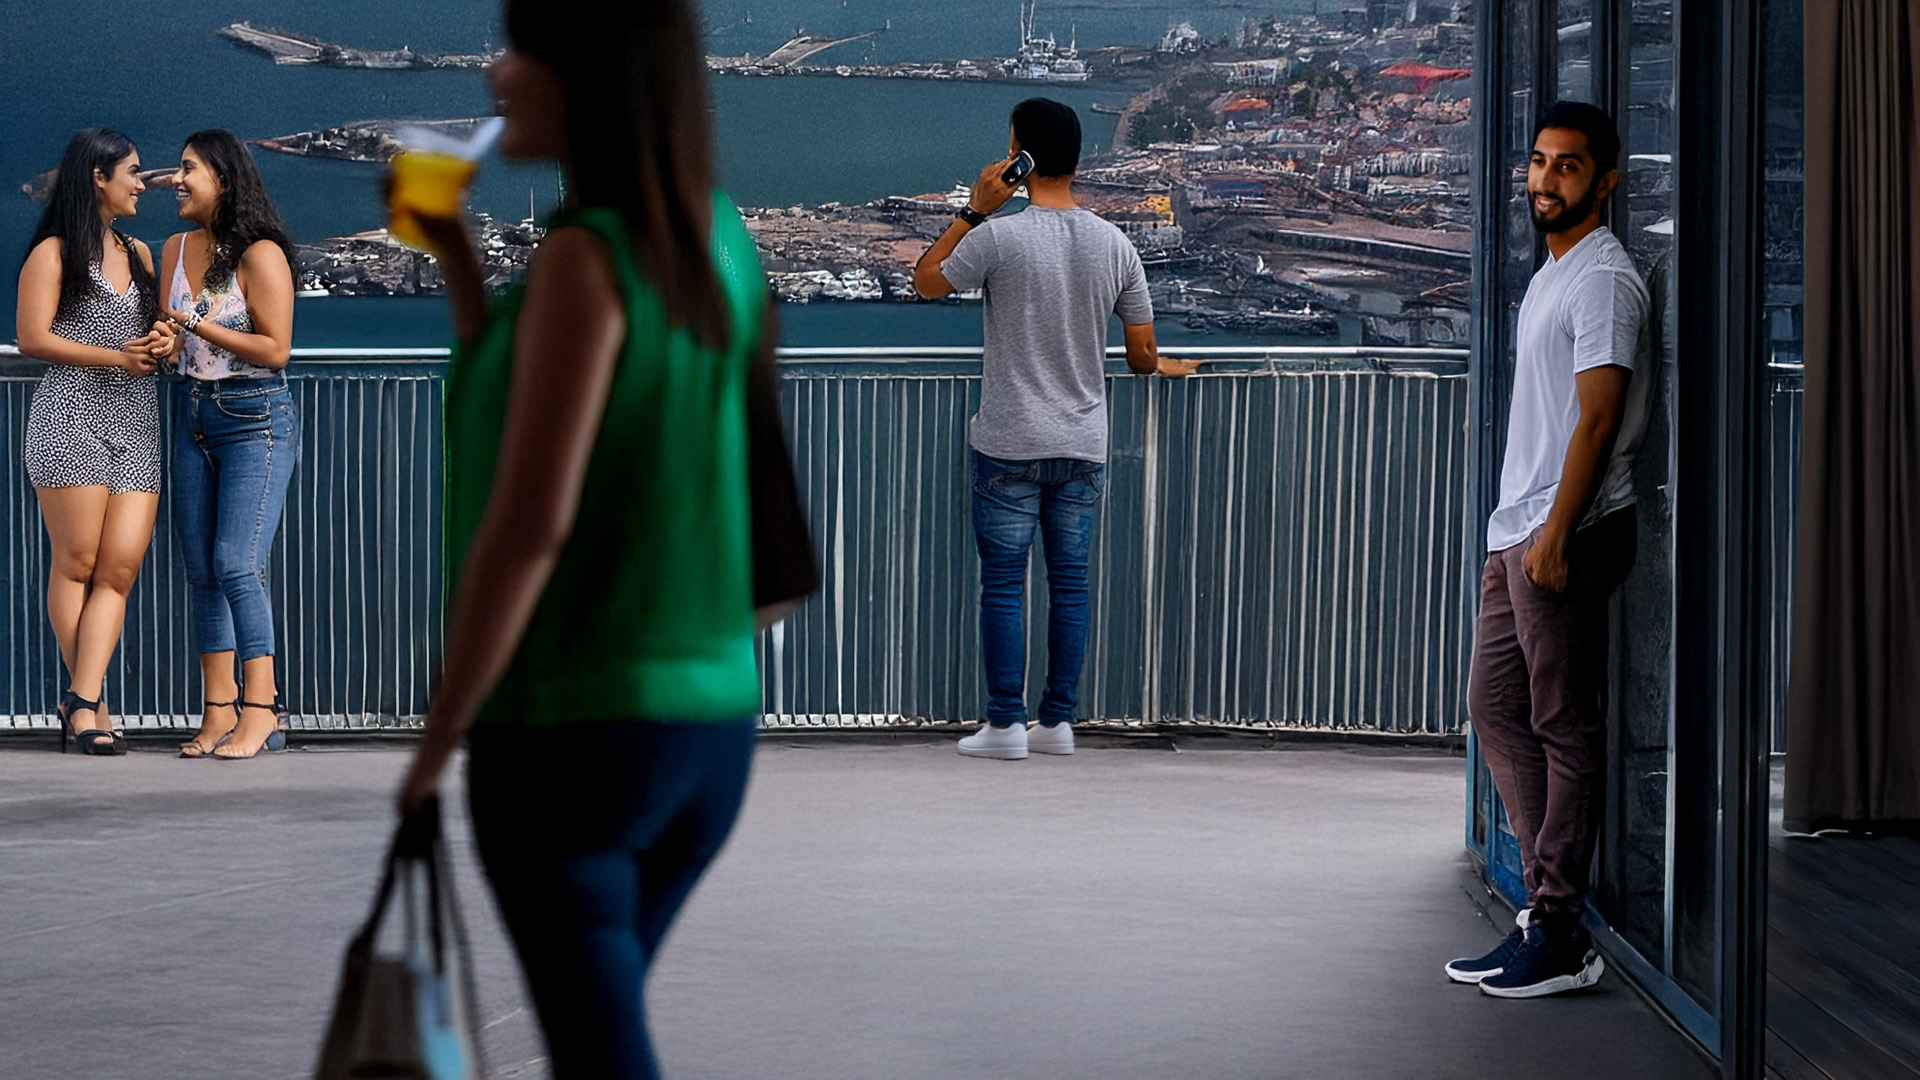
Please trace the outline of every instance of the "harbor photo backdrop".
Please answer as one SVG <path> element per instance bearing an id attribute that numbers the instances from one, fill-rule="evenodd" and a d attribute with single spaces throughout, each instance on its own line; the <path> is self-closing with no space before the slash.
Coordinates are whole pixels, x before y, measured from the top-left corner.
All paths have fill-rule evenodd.
<path id="1" fill-rule="evenodd" d="M 1081 199 L 1129 232 L 1149 265 L 1163 341 L 1197 344 L 1463 345 L 1466 325 L 1471 155 L 1469 67 L 1473 0 L 1281 0 L 1057 3 L 1050 0 L 711 0 L 703 5 L 724 184 L 746 213 L 781 296 L 787 345 L 975 345 L 981 333 L 977 303 L 915 301 L 907 284 L 912 261 L 949 218 L 961 185 L 1004 150 L 1010 106 L 1038 92 L 1076 106 L 1087 134 Z M 51 0 L 10 0 L 0 33 L 0 235 L 14 237 L 16 267 L 41 206 L 32 196 L 75 128 L 102 123 L 132 135 L 149 170 L 171 166 L 187 132 L 225 126 L 249 140 L 302 252 L 296 343 L 303 346 L 440 346 L 448 334 L 434 266 L 386 238 L 375 184 L 399 124 L 427 120 L 457 125 L 492 111 L 480 66 L 503 45 L 492 0 L 428 0 L 403 6 L 360 0 L 317 6 L 281 0 L 197 0 L 169 7 L 164 20 L 129 3 L 84 7 Z M 489 160 L 473 193 L 496 284 L 523 269 L 559 189 L 553 171 Z M 154 245 L 179 228 L 169 190 L 152 189 L 125 228 Z M 11 305 L 0 313 L 0 341 L 13 338 Z"/>

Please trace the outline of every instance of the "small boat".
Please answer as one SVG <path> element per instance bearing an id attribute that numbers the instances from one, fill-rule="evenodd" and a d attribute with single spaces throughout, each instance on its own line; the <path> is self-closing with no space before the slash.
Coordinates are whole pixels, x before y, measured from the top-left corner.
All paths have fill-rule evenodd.
<path id="1" fill-rule="evenodd" d="M 1115 116 L 1119 116 L 1124 115 L 1125 109 L 1100 103 L 1094 103 L 1089 106 L 1090 110 L 1097 114 Z"/>

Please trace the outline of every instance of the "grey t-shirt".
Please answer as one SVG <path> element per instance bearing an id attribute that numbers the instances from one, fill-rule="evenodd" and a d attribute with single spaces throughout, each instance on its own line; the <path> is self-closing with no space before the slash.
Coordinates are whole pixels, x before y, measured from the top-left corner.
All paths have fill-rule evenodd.
<path id="1" fill-rule="evenodd" d="M 1104 364 L 1109 317 L 1116 312 L 1127 326 L 1152 322 L 1153 314 L 1142 264 L 1132 244 L 1119 229 L 1087 210 L 1030 206 L 1021 213 L 992 219 L 966 235 L 940 268 L 947 281 L 958 291 L 984 289 L 984 348 L 981 405 L 971 424 L 970 445 L 987 456 L 1016 460 L 1059 458 L 1105 461 L 1108 435 Z"/>

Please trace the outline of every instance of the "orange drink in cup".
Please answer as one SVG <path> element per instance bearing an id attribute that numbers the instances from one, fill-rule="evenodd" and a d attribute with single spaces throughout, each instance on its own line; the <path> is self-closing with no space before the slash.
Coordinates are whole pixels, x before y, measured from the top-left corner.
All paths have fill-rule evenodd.
<path id="1" fill-rule="evenodd" d="M 424 249 L 429 245 L 415 218 L 416 213 L 431 217 L 457 217 L 462 213 L 468 188 L 479 167 L 475 162 L 448 154 L 425 150 L 408 150 L 395 157 L 391 164 L 392 185 L 389 200 L 388 232 L 399 242 L 418 249 Z"/>
<path id="2" fill-rule="evenodd" d="M 478 124 L 471 137 L 463 141 L 434 130 L 416 127 L 403 129 L 397 134 L 408 148 L 394 158 L 390 166 L 391 180 L 388 231 L 397 241 L 420 250 L 429 246 L 416 217 L 458 217 L 463 213 L 467 191 L 478 170 L 478 160 L 497 138 L 503 122 L 496 116 Z"/>

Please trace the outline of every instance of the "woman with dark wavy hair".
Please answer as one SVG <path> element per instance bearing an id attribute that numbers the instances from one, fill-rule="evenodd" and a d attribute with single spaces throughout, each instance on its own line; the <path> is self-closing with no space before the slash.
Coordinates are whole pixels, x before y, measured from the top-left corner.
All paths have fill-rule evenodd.
<path id="1" fill-rule="evenodd" d="M 583 0 L 509 0 L 504 13 L 510 48 L 490 69 L 507 157 L 560 163 L 571 201 L 553 217 L 523 286 L 490 306 L 464 218 L 417 218 L 445 272 L 460 342 L 449 376 L 446 404 L 448 570 L 455 575 L 446 651 L 421 744 L 398 799 L 403 812 L 423 805 L 464 737 L 476 842 L 526 976 L 558 1080 L 657 1076 L 643 1014 L 643 979 L 675 915 L 731 830 L 747 780 L 761 695 L 755 661 L 747 399 L 750 371 L 768 336 L 766 283 L 753 242 L 732 203 L 715 186 L 704 62 L 691 0 L 609 5 Z"/>
<path id="2" fill-rule="evenodd" d="M 168 239 L 163 251 L 165 315 L 180 332 L 173 343 L 185 384 L 178 398 L 173 451 L 173 517 L 190 585 L 191 623 L 202 670 L 205 699 L 200 729 L 179 751 L 183 757 L 251 758 L 261 749 L 282 748 L 275 674 L 273 613 L 266 586 L 266 564 L 300 448 L 298 419 L 285 374 L 291 346 L 294 293 L 291 242 L 247 148 L 228 130 L 205 130 L 189 135 L 174 182 L 179 216 L 200 228 Z"/>
<path id="3" fill-rule="evenodd" d="M 154 326 L 157 301 L 152 259 L 146 245 L 113 228 L 115 219 L 135 215 L 142 184 L 138 151 L 126 136 L 100 126 L 75 133 L 66 150 L 19 278 L 17 328 L 20 350 L 49 364 L 30 402 L 24 464 L 36 490 L 53 551 L 46 606 L 70 681 L 58 707 L 64 751 L 71 740 L 86 754 L 124 754 L 126 746 L 99 702 L 107 668 L 123 628 L 127 599 L 152 538 L 161 479 L 155 370 L 171 347 L 171 331 Z"/>

